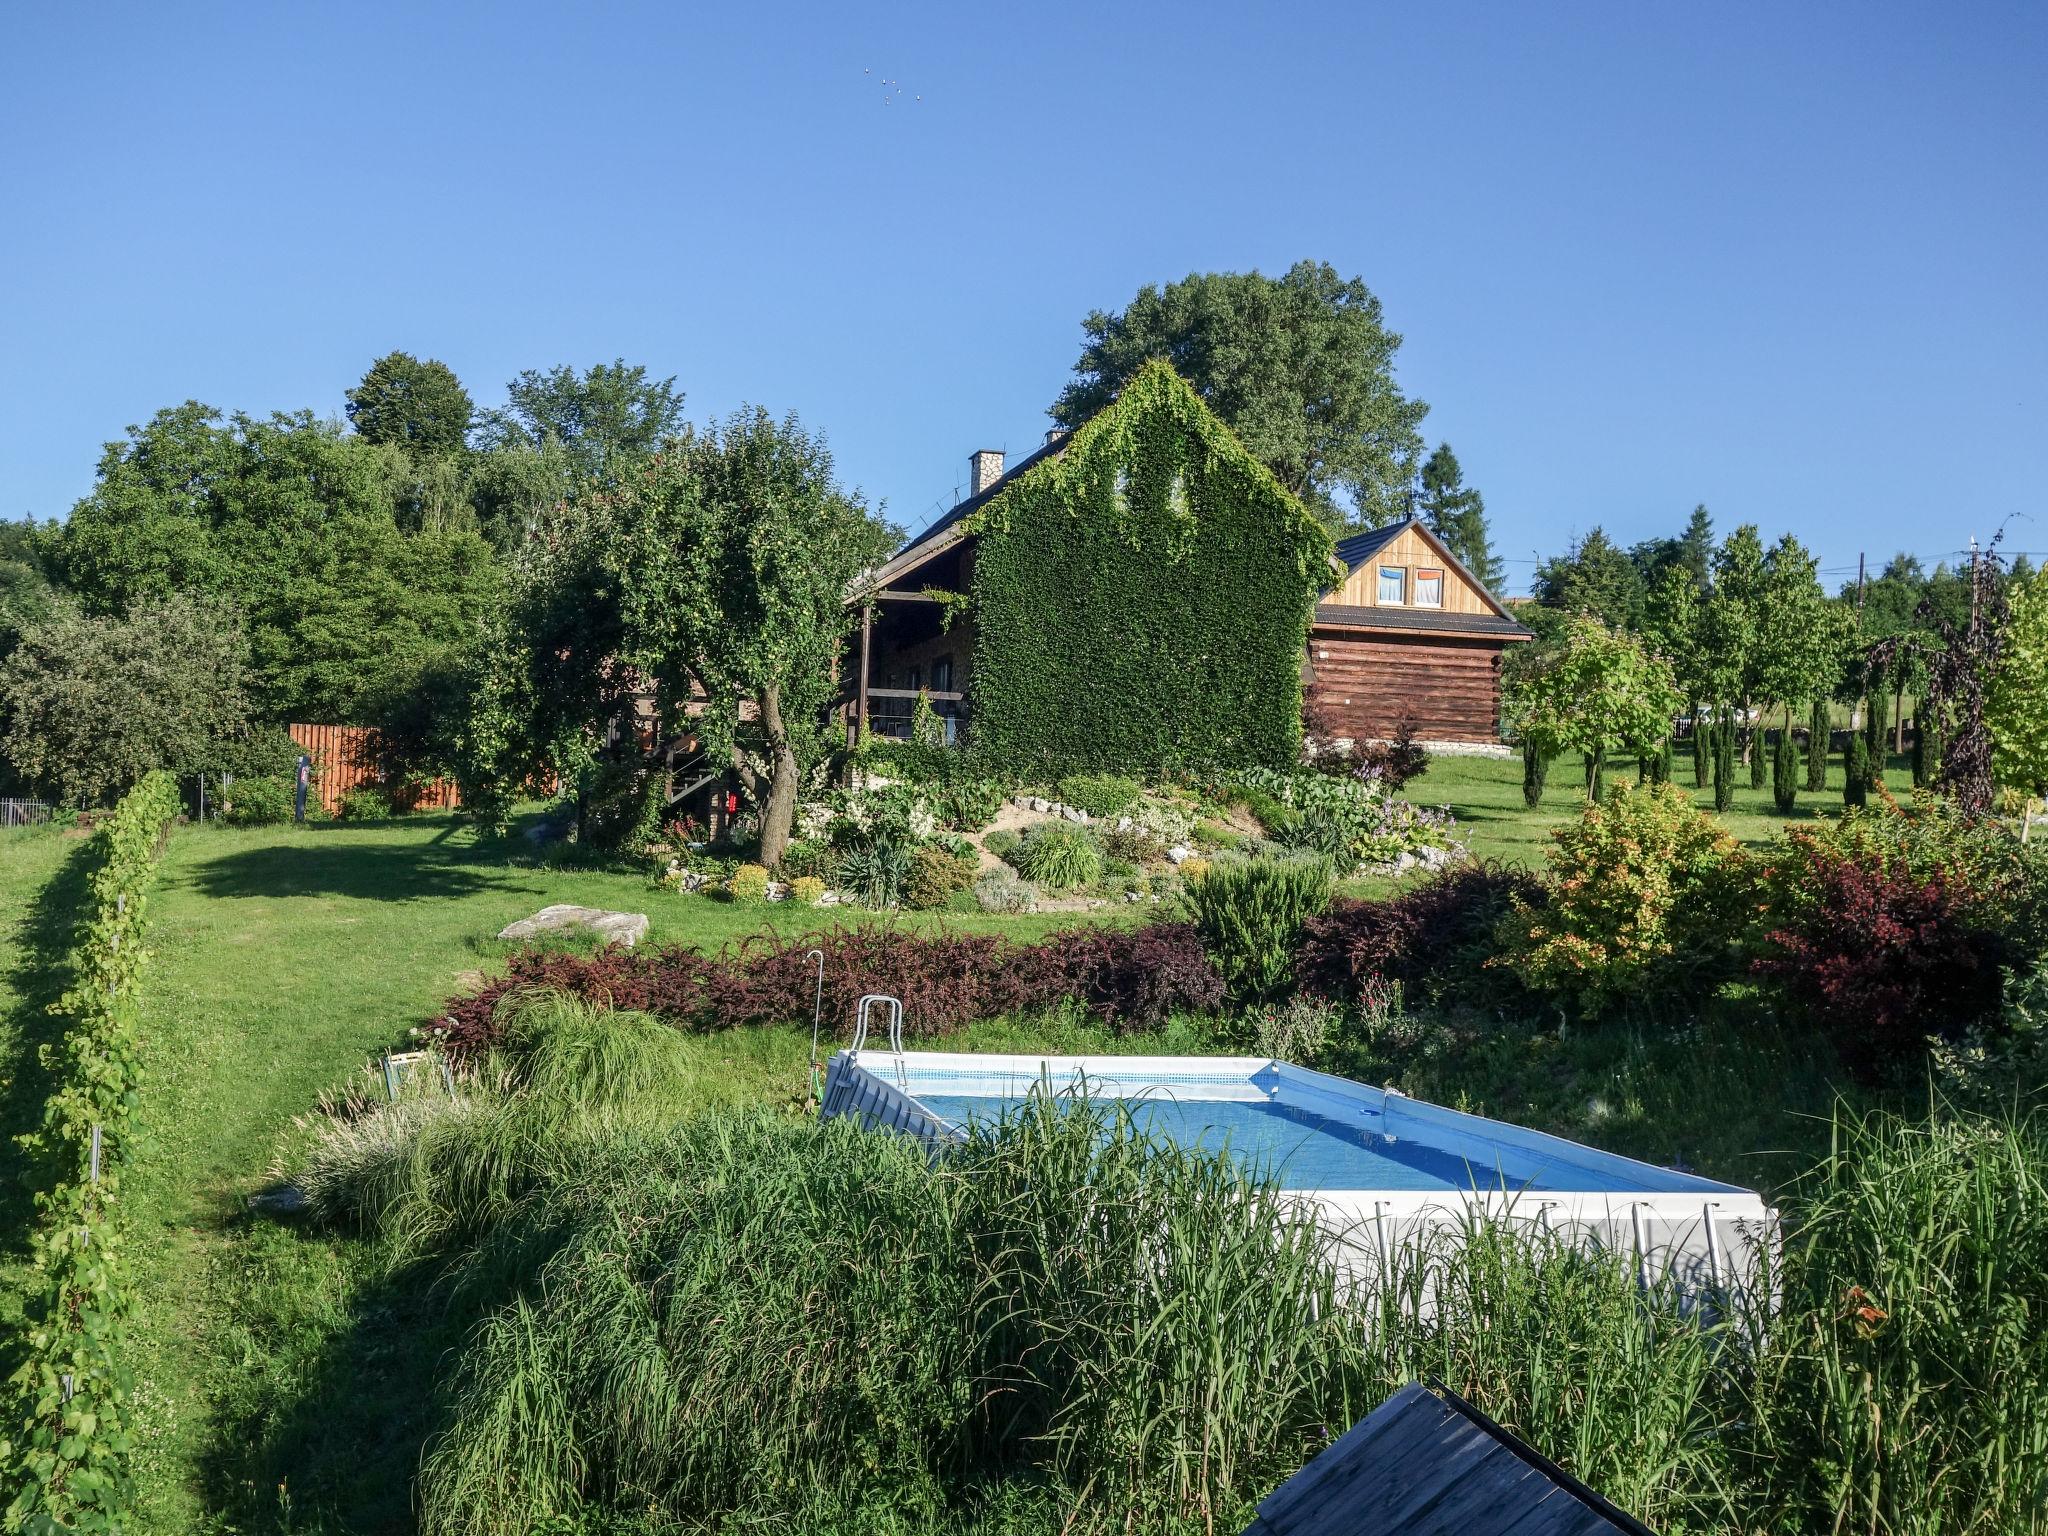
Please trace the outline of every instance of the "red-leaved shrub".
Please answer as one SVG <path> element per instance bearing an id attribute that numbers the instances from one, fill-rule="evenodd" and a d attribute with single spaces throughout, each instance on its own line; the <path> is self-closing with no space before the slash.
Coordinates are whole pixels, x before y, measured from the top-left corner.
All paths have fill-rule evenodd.
<path id="1" fill-rule="evenodd" d="M 1501 977 L 1484 969 L 1497 926 L 1516 896 L 1532 902 L 1541 898 L 1541 881 L 1530 871 L 1496 864 L 1467 864 L 1382 900 L 1339 901 L 1323 914 L 1308 920 L 1296 957 L 1295 974 L 1302 989 L 1334 1000 L 1352 998 L 1375 976 L 1413 986 L 1430 984 L 1449 994 L 1466 985 L 1498 987 Z"/>
<path id="2" fill-rule="evenodd" d="M 909 933 L 878 927 L 842 927 L 795 936 L 763 935 L 743 940 L 711 956 L 677 947 L 641 951 L 610 949 L 591 956 L 527 951 L 511 956 L 505 975 L 449 1003 L 436 1024 L 448 1049 L 459 1055 L 477 1052 L 496 1042 L 498 1004 L 508 993 L 546 987 L 623 1009 L 644 1010 L 690 1031 L 809 1020 L 818 986 L 813 949 L 824 954 L 824 1017 L 835 1027 L 847 1021 L 860 994 L 878 991 L 902 999 L 906 1036 L 942 1036 L 973 1020 L 1046 1008 L 1071 998 L 1104 1023 L 1121 1031 L 1153 1026 L 1175 1011 L 1208 1012 L 1222 1003 L 1223 983 L 1191 924 L 1167 923 L 1136 929 L 1084 929 L 1025 946 L 989 934 Z"/>
<path id="3" fill-rule="evenodd" d="M 1923 876 L 1905 867 L 1863 863 L 1831 852 L 1809 853 L 1805 868 L 1808 900 L 1796 925 L 1769 933 L 1766 954 L 1754 963 L 1757 973 L 1777 978 L 1792 999 L 1804 1006 L 1833 1042 L 1848 1071 L 1862 1079 L 1877 1079 L 1920 1054 L 1927 1036 L 1957 1037 L 1998 1014 L 2008 943 L 1987 921 L 1981 898 L 1956 872 L 1933 871 Z"/>

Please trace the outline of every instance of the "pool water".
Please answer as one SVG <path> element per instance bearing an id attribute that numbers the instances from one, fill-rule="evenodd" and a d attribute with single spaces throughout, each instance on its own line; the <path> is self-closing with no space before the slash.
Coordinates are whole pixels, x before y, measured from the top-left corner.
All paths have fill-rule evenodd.
<path id="1" fill-rule="evenodd" d="M 1613 1167 L 1591 1168 L 1528 1147 L 1482 1142 L 1469 1153 L 1384 1133 L 1376 1128 L 1378 1114 L 1363 1110 L 1357 1118 L 1336 1119 L 1302 1103 L 1287 1101 L 1284 1091 L 1257 1097 L 1210 1098 L 1165 1090 L 1120 1100 L 1141 1132 L 1181 1145 L 1226 1155 L 1289 1190 L 1435 1190 L 1634 1191 L 1651 1187 L 1617 1175 Z M 909 1091 L 930 1111 L 955 1126 L 992 1123 L 1021 1106 L 1021 1097 L 924 1091 L 913 1081 Z"/>

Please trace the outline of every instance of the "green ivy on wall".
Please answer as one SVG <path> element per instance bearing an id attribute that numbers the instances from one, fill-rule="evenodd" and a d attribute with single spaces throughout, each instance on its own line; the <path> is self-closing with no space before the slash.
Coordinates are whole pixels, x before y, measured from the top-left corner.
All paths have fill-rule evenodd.
<path id="1" fill-rule="evenodd" d="M 1097 769 L 1152 773 L 1183 768 L 1292 764 L 1300 751 L 1303 659 L 1314 601 L 1331 579 L 1329 536 L 1166 364 L 1154 362 L 1133 378 L 1115 403 L 1075 432 L 1064 450 L 1019 477 L 964 524 L 980 538 L 973 579 L 976 649 L 971 683 L 974 751 L 992 764 L 1024 776 Z"/>

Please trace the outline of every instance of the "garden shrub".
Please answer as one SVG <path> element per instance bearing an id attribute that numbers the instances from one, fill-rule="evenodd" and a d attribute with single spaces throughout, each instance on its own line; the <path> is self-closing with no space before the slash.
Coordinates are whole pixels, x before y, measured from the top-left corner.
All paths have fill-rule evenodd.
<path id="1" fill-rule="evenodd" d="M 1523 774 L 1522 793 L 1525 806 L 1533 810 L 1540 804 L 1545 790 L 1550 762 L 1550 758 L 1533 739 L 1525 738 L 1522 744 Z"/>
<path id="2" fill-rule="evenodd" d="M 1714 765 L 1713 788 L 1715 811 L 1724 814 L 1732 808 L 1734 797 L 1736 756 L 1735 752 L 1736 726 L 1731 718 L 1722 720 L 1714 729 Z"/>
<path id="3" fill-rule="evenodd" d="M 1870 755 L 1864 737 L 1859 733 L 1851 732 L 1845 754 L 1843 793 L 1844 804 L 1851 809 L 1860 809 L 1867 806 L 1871 775 Z"/>
<path id="4" fill-rule="evenodd" d="M 1341 1025 L 1341 1012 L 1324 999 L 1302 992 L 1279 1002 L 1262 1005 L 1248 1015 L 1254 1054 L 1312 1068 Z"/>
<path id="5" fill-rule="evenodd" d="M 787 845 L 777 873 L 793 881 L 813 877 L 828 887 L 838 879 L 841 859 L 841 853 L 825 837 L 795 839 Z"/>
<path id="6" fill-rule="evenodd" d="M 1190 844 L 1195 836 L 1196 817 L 1192 807 L 1148 793 L 1129 808 L 1126 818 L 1132 826 L 1146 834 L 1156 843 L 1165 847 Z"/>
<path id="7" fill-rule="evenodd" d="M 978 870 L 978 862 L 971 853 L 963 856 L 936 843 L 925 843 L 911 852 L 909 869 L 902 884 L 901 898 L 904 905 L 914 910 L 940 910 L 947 906 L 954 895 L 970 886 Z"/>
<path id="8" fill-rule="evenodd" d="M 1634 786 L 1624 781 L 1553 835 L 1542 902 L 1516 897 L 1502 927 L 1503 952 L 1492 963 L 1508 967 L 1532 990 L 1557 996 L 1590 1015 L 1624 1002 L 1650 1002 L 1687 987 L 1711 987 L 1733 972 L 1753 901 L 1751 869 L 1736 841 L 1676 786 Z"/>
<path id="9" fill-rule="evenodd" d="M 880 840 L 856 844 L 843 852 L 839 861 L 839 882 L 841 890 L 861 905 L 878 909 L 898 904 L 911 871 L 912 851 L 915 845 L 891 840 Z"/>
<path id="10" fill-rule="evenodd" d="M 1457 866 L 1384 899 L 1338 901 L 1326 912 L 1307 920 L 1296 956 L 1296 979 L 1302 990 L 1355 1004 L 1380 979 L 1426 989 L 1437 995 L 1475 1001 L 1500 988 L 1503 971 L 1488 967 L 1500 924 L 1518 901 L 1533 909 L 1543 900 L 1543 883 L 1534 873 L 1514 866 L 1490 863 Z"/>
<path id="11" fill-rule="evenodd" d="M 1248 860 L 1216 864 L 1199 880 L 1190 880 L 1187 895 L 1199 932 L 1234 998 L 1252 1003 L 1277 996 L 1292 979 L 1294 952 L 1306 921 L 1327 909 L 1334 893 L 1334 870 L 1326 859 Z"/>
<path id="12" fill-rule="evenodd" d="M 1257 768 L 1241 772 L 1238 781 L 1283 803 L 1294 815 L 1274 837 L 1284 845 L 1328 855 L 1344 873 L 1364 866 L 1388 865 L 1427 846 L 1454 846 L 1457 825 L 1448 810 L 1426 810 L 1354 776 L 1337 777 L 1298 767 L 1286 773 Z"/>
<path id="13" fill-rule="evenodd" d="M 1082 929 L 1063 932 L 1035 945 L 1019 945 L 993 935 L 952 933 L 914 934 L 871 926 L 749 938 L 710 956 L 679 947 L 618 949 L 582 955 L 526 949 L 509 958 L 504 975 L 446 1004 L 436 1035 L 453 1055 L 470 1057 L 501 1042 L 500 1003 L 507 995 L 543 988 L 652 1015 L 691 1031 L 810 1020 L 817 972 L 806 954 L 815 947 L 826 955 L 825 998 L 827 1017 L 848 1020 L 857 997 L 877 990 L 903 999 L 907 1034 L 924 1037 L 944 1034 L 974 1020 L 1050 1008 L 1076 996 L 1098 1020 L 1121 1029 L 1160 1024 L 1172 1011 L 1205 1012 L 1220 1004 L 1224 986 L 1193 925 L 1167 922 L 1138 929 Z"/>
<path id="14" fill-rule="evenodd" d="M 1022 879 L 1012 870 L 1004 868 L 984 872 L 975 879 L 972 889 L 977 906 L 984 912 L 1003 914 L 1025 913 L 1036 909 L 1037 889 Z"/>
<path id="15" fill-rule="evenodd" d="M 1827 788 L 1827 765 L 1832 729 L 1831 709 L 1828 699 L 1818 698 L 1812 702 L 1807 730 L 1805 755 L 1806 767 L 1805 788 L 1810 792 L 1821 792 Z"/>
<path id="16" fill-rule="evenodd" d="M 1008 862 L 1013 862 L 1013 858 L 1022 840 L 1015 830 L 1001 829 L 987 833 L 982 840 L 983 846 L 993 855 Z"/>
<path id="17" fill-rule="evenodd" d="M 2041 897 L 2034 870 L 2015 839 L 1994 821 L 1969 819 L 1944 800 L 1919 795 L 1910 806 L 1887 803 L 1788 834 L 1787 853 L 1771 884 L 1771 929 L 1754 970 L 1773 979 L 1816 1020 L 1855 1075 L 1879 1079 L 1921 1059 L 1928 1036 L 1957 1041 L 1974 1028 L 1997 1025 L 2005 966 L 2028 957 L 2039 936 Z"/>
<path id="18" fill-rule="evenodd" d="M 1114 774 L 1066 775 L 1057 784 L 1057 798 L 1062 802 L 1096 817 L 1112 818 L 1121 815 L 1134 805 L 1141 793 L 1141 787 L 1134 779 Z"/>
<path id="19" fill-rule="evenodd" d="M 789 899 L 799 905 L 816 907 L 827 890 L 824 880 L 814 876 L 804 875 L 793 878 L 789 884 Z"/>
<path id="20" fill-rule="evenodd" d="M 1294 763 L 1301 743 L 1302 665 L 1312 607 L 1329 576 L 1329 535 L 1166 364 L 1155 361 L 1130 378 L 1113 403 L 1071 434 L 1061 450 L 1011 480 L 962 525 L 979 539 L 972 591 L 977 635 L 973 685 L 975 752 L 1021 776 L 1097 771 L 1157 774 L 1192 766 Z"/>
<path id="21" fill-rule="evenodd" d="M 1107 859 L 1133 866 L 1141 865 L 1162 853 L 1162 845 L 1153 835 L 1134 823 L 1104 828 L 1099 835 L 1099 842 Z"/>
<path id="22" fill-rule="evenodd" d="M 1204 879 L 1214 866 L 1212 860 L 1198 856 L 1184 859 L 1178 867 L 1178 873 L 1183 882 L 1191 885 Z"/>
<path id="23" fill-rule="evenodd" d="M 1425 771 L 1429 764 L 1428 752 L 1414 740 L 1416 727 L 1412 716 L 1404 714 L 1397 723 L 1392 738 L 1354 743 L 1349 755 L 1351 775 L 1394 792 Z"/>
<path id="24" fill-rule="evenodd" d="M 1005 788 L 996 780 L 977 778 L 963 778 L 946 785 L 938 791 L 937 802 L 940 816 L 946 826 L 960 832 L 977 833 L 994 821 L 1001 810 L 1005 799 Z"/>
<path id="25" fill-rule="evenodd" d="M 1776 745 L 1773 766 L 1773 788 L 1775 809 L 1782 815 L 1790 815 L 1795 808 L 1798 786 L 1798 756 L 1791 732 L 1787 730 L 1779 734 Z"/>
<path id="26" fill-rule="evenodd" d="M 734 871 L 727 883 L 727 888 L 734 901 L 744 903 L 755 903 L 765 900 L 770 877 L 766 868 L 756 863 L 742 863 Z"/>
<path id="27" fill-rule="evenodd" d="M 372 820 L 389 818 L 394 812 L 390 796 L 376 786 L 364 784 L 352 788 L 342 793 L 336 815 L 341 820 Z"/>
<path id="28" fill-rule="evenodd" d="M 1027 828 L 1016 851 L 1015 864 L 1022 874 L 1044 889 L 1061 890 L 1092 884 L 1102 873 L 1101 850 L 1093 835 L 1080 824 L 1062 821 L 1047 821 Z"/>
<path id="29" fill-rule="evenodd" d="M 227 820 L 234 825 L 256 826 L 273 825 L 289 822 L 294 818 L 295 786 L 292 780 L 279 776 L 256 776 L 236 779 L 231 786 Z M 312 802 L 309 795 L 309 814 Z"/>

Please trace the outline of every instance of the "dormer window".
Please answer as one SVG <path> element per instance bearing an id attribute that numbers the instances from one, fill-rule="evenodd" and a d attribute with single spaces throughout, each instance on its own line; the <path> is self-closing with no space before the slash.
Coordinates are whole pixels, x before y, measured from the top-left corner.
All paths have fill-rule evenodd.
<path id="1" fill-rule="evenodd" d="M 1440 608 L 1443 603 L 1444 573 L 1441 569 L 1419 568 L 1415 570 L 1414 606 Z"/>
<path id="2" fill-rule="evenodd" d="M 1406 601 L 1406 586 L 1407 570 L 1402 566 L 1379 566 L 1377 602 L 1381 605 L 1403 605 Z"/>

